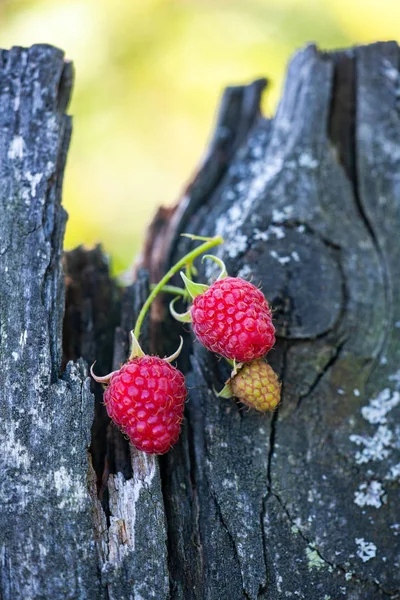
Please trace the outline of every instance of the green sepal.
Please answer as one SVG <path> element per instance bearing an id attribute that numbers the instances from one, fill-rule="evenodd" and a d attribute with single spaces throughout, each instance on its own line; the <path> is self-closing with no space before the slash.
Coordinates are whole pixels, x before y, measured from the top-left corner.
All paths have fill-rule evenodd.
<path id="1" fill-rule="evenodd" d="M 218 393 L 216 395 L 219 397 L 228 399 L 234 396 L 230 382 L 228 381 L 225 385 L 223 389 Z"/>
<path id="2" fill-rule="evenodd" d="M 217 276 L 217 281 L 221 280 L 229 276 L 224 262 L 219 258 L 214 255 L 207 255 L 209 254 L 202 256 L 202 262 L 206 259 L 210 259 L 214 261 L 221 269 L 221 271 L 218 277 Z"/>
<path id="3" fill-rule="evenodd" d="M 181 297 L 177 296 L 170 302 L 169 307 L 170 312 L 174 319 L 180 322 L 185 323 L 189 323 L 192 321 L 190 309 L 184 313 L 178 313 L 176 310 L 175 312 L 174 303 Z"/>
<path id="4" fill-rule="evenodd" d="M 181 352 L 183 345 L 183 339 L 181 335 L 180 337 L 180 343 L 178 348 L 173 354 L 169 356 L 164 358 L 165 361 L 169 363 L 171 363 L 178 358 Z"/>
<path id="5" fill-rule="evenodd" d="M 202 294 L 210 287 L 208 286 L 203 284 L 199 284 L 194 282 L 187 278 L 185 274 L 181 271 L 180 274 L 187 290 L 190 295 L 193 299 Z"/>
<path id="6" fill-rule="evenodd" d="M 133 360 L 133 359 L 145 356 L 145 354 L 140 345 L 133 331 L 130 332 L 131 338 L 131 351 L 130 353 L 129 360 Z"/>

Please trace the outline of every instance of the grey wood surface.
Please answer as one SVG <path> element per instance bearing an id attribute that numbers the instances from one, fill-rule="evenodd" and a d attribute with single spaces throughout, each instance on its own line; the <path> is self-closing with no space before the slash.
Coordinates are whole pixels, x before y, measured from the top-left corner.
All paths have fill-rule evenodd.
<path id="1" fill-rule="evenodd" d="M 186 472 L 192 495 L 186 501 L 186 512 L 192 511 L 192 532 L 179 527 L 181 509 L 172 505 L 174 547 L 188 547 L 193 530 L 199 542 L 196 566 L 198 593 L 193 592 L 183 568 L 184 553 L 175 562 L 176 598 L 255 598 L 356 599 L 400 597 L 400 556 L 399 525 L 400 304 L 399 275 L 400 204 L 399 49 L 396 43 L 385 43 L 334 54 L 321 53 L 311 46 L 298 53 L 291 62 L 283 95 L 274 119 L 259 118 L 225 168 L 221 169 L 218 182 L 199 199 L 195 194 L 202 191 L 201 173 L 192 186 L 196 207 L 192 212 L 190 194 L 185 200 L 186 210 L 176 217 L 174 232 L 190 231 L 200 235 L 222 234 L 227 242 L 217 253 L 226 261 L 229 272 L 259 283 L 274 307 L 279 342 L 268 358 L 283 380 L 282 404 L 272 416 L 247 412 L 228 400 L 216 400 L 211 388 L 221 386 L 227 373 L 222 363 L 210 358 L 195 342 L 193 347 L 186 455 L 191 465 L 183 464 L 179 449 L 168 454 L 168 494 L 174 498 Z M 247 106 L 245 87 L 234 119 L 226 108 L 217 127 L 233 140 Z M 175 239 L 170 252 L 171 262 L 185 251 L 189 243 Z M 210 278 L 215 274 L 213 262 L 202 273 Z M 227 90 L 228 98 L 238 91 Z"/>
<path id="2" fill-rule="evenodd" d="M 64 113 L 71 89 L 72 65 L 64 62 L 62 52 L 48 46 L 35 46 L 27 50 L 16 48 L 0 53 L 0 227 L 0 406 L 0 595 L 5 600 L 24 598 L 94 598 L 100 589 L 92 523 L 90 518 L 91 504 L 87 491 L 88 449 L 93 410 L 86 365 L 81 361 L 70 363 L 61 374 L 61 334 L 64 309 L 64 287 L 61 255 L 66 215 L 60 204 L 62 179 L 71 130 L 71 121 Z"/>
<path id="3" fill-rule="evenodd" d="M 260 415 L 214 395 L 229 373 L 224 364 L 202 350 L 188 331 L 180 365 L 187 373 L 190 393 L 180 442 L 162 459 L 136 452 L 109 422 L 101 398 L 101 388 L 87 379 L 87 364 L 96 359 L 98 373 L 114 369 L 127 358 L 128 334 L 149 288 L 146 271 L 138 271 L 136 284 L 122 290 L 110 277 L 100 249 L 78 249 L 64 256 L 65 285 L 61 262 L 65 215 L 60 205 L 62 177 L 71 129 L 66 111 L 72 82 L 72 69 L 59 50 L 46 46 L 2 51 L 0 67 L 0 512 L 0 597 L 5 600 L 74 598 L 136 600 L 278 600 L 297 597 L 307 600 L 368 600 L 400 597 L 400 521 L 399 498 L 400 454 L 400 322 L 399 49 L 395 43 L 382 43 L 338 53 L 321 53 L 311 46 L 297 53 L 291 62 L 280 106 L 273 120 L 262 117 L 259 106 L 264 80 L 226 90 L 207 158 L 175 211 L 168 211 L 153 230 L 143 260 L 153 277 L 186 251 L 189 243 L 178 236 L 183 230 L 203 235 L 223 234 L 227 243 L 217 252 L 226 260 L 230 273 L 259 282 L 275 310 L 278 342 L 269 360 L 283 380 L 282 404 L 272 415 Z M 141 336 L 145 350 L 163 354 L 175 346 L 180 327 L 171 321 L 160 302 Z M 212 280 L 215 268 L 207 263 L 201 275 Z"/>

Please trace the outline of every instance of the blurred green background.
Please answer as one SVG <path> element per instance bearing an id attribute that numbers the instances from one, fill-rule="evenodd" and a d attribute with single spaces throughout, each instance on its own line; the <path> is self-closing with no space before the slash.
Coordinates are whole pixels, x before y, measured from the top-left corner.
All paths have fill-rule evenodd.
<path id="1" fill-rule="evenodd" d="M 264 112 L 272 114 L 277 104 L 288 59 L 296 49 L 311 41 L 326 49 L 379 40 L 399 39 L 400 0 L 0 0 L 0 47 L 46 42 L 59 46 L 76 65 L 76 81 L 70 112 L 74 118 L 74 129 L 64 185 L 64 204 L 69 213 L 65 247 L 70 248 L 80 243 L 92 244 L 100 240 L 111 257 L 114 272 L 119 273 L 130 265 L 139 249 L 148 223 L 158 205 L 174 203 L 195 169 L 205 148 L 220 95 L 226 85 L 245 82 L 260 76 L 267 76 L 272 84 L 264 99 Z"/>

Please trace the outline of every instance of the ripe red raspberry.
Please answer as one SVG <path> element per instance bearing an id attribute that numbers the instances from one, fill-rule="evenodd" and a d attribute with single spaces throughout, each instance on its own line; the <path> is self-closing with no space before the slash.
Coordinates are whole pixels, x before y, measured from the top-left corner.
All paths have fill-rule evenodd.
<path id="1" fill-rule="evenodd" d="M 272 323 L 271 310 L 262 292 L 254 285 L 240 278 L 228 277 L 217 281 L 201 294 L 195 297 L 191 309 L 191 315 L 192 325 L 195 335 L 206 348 L 229 359 L 239 362 L 248 362 L 263 356 L 272 348 L 275 342 L 275 329 Z"/>
<path id="2" fill-rule="evenodd" d="M 129 438 L 132 444 L 138 449 L 151 454 L 164 454 L 175 444 L 179 436 L 185 401 L 187 393 L 183 374 L 164 359 L 154 356 L 145 355 L 128 361 L 120 370 L 113 373 L 109 380 L 109 384 L 104 394 L 104 399 L 109 416 Z"/>
<path id="3" fill-rule="evenodd" d="M 262 359 L 245 364 L 235 376 L 231 379 L 229 383 L 231 391 L 241 402 L 261 412 L 265 412 L 276 408 L 280 401 L 280 396 L 281 386 L 275 373 L 270 366 Z"/>

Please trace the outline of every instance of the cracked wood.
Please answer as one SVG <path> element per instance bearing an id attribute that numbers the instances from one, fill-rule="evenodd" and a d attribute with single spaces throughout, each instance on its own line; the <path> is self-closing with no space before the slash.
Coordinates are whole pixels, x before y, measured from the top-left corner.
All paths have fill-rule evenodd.
<path id="1" fill-rule="evenodd" d="M 396 182 L 400 152 L 398 92 L 399 86 L 399 48 L 392 42 L 334 54 L 321 53 L 311 46 L 295 56 L 289 68 L 285 89 L 276 115 L 272 120 L 256 119 L 240 149 L 229 162 L 215 187 L 198 202 L 193 182 L 196 210 L 191 212 L 190 195 L 184 200 L 188 212 L 170 226 L 200 235 L 223 234 L 227 243 L 215 252 L 227 262 L 229 272 L 259 282 L 274 308 L 279 343 L 268 358 L 283 380 L 283 403 L 272 416 L 253 415 L 226 400 L 217 400 L 211 391 L 227 378 L 222 364 L 207 357 L 197 343 L 193 345 L 192 391 L 188 409 L 189 444 L 196 497 L 203 577 L 201 590 L 195 598 L 288 598 L 395 598 L 399 593 L 398 521 L 399 485 L 395 475 L 399 459 L 397 421 L 400 406 L 398 402 L 399 320 L 400 295 L 398 269 L 399 188 Z M 169 248 L 170 263 L 186 251 L 188 242 L 183 239 Z M 382 501 L 367 495 L 370 484 L 376 481 L 384 492 Z M 166 458 L 171 473 L 179 453 L 187 451 L 177 448 Z M 215 270 L 207 265 L 200 275 L 212 277 Z M 223 127 L 226 116 L 222 110 L 218 126 Z M 172 574 L 185 583 L 181 569 Z M 180 495 L 169 483 L 170 495 Z M 185 558 L 174 548 L 180 563 Z"/>

